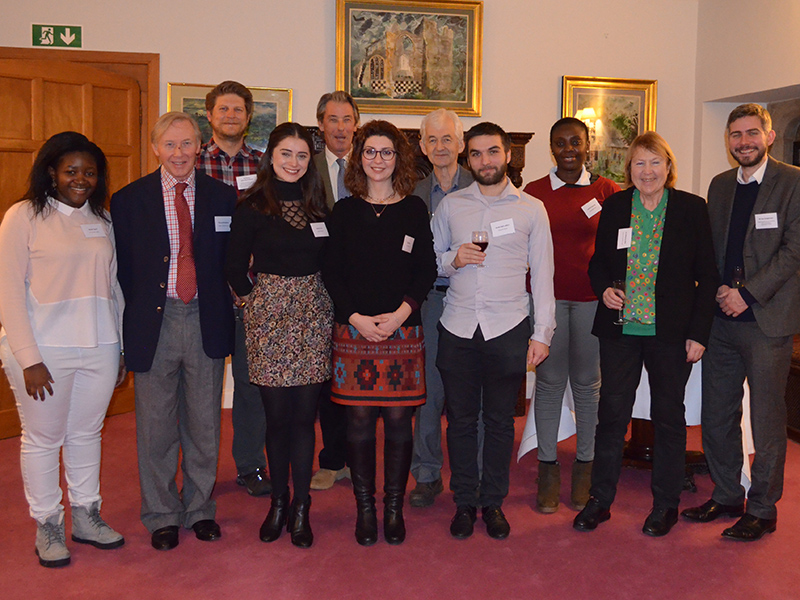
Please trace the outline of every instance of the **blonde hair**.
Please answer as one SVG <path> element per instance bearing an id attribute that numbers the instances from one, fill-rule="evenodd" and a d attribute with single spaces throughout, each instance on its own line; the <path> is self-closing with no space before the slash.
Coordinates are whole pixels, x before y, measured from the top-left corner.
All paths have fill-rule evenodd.
<path id="1" fill-rule="evenodd" d="M 172 111 L 161 115 L 155 124 L 151 133 L 151 143 L 157 145 L 159 140 L 170 126 L 179 121 L 185 121 L 190 123 L 195 133 L 198 143 L 202 143 L 201 131 L 196 121 L 187 113 L 176 111 Z"/>
<path id="2" fill-rule="evenodd" d="M 633 185 L 631 179 L 631 165 L 634 153 L 640 149 L 647 150 L 667 160 L 669 165 L 665 186 L 667 188 L 674 188 L 677 178 L 677 170 L 675 157 L 669 145 L 663 137 L 654 131 L 648 131 L 635 138 L 628 150 L 625 163 L 625 183 L 627 188 Z"/>

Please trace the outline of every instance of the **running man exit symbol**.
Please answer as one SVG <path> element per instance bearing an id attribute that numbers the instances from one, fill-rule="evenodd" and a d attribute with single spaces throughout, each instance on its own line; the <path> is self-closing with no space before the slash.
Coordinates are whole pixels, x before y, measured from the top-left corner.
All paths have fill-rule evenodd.
<path id="1" fill-rule="evenodd" d="M 39 46 L 82 48 L 82 27 L 71 25 L 52 25 L 32 24 L 32 46 Z"/>

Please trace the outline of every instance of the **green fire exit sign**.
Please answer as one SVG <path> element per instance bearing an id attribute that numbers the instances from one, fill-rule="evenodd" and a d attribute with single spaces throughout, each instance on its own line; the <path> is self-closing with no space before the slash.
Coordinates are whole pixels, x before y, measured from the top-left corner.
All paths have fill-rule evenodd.
<path id="1" fill-rule="evenodd" d="M 82 27 L 71 25 L 54 25 L 32 24 L 32 45 L 35 47 L 61 47 L 82 48 Z"/>

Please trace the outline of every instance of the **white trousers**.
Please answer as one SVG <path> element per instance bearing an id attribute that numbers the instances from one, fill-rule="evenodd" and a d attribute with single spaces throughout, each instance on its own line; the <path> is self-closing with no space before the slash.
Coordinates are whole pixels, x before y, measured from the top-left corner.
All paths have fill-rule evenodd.
<path id="1" fill-rule="evenodd" d="M 43 360 L 53 379 L 53 396 L 47 395 L 44 401 L 34 399 L 26 393 L 23 372 L 10 350 L 7 339 L 0 340 L 0 358 L 14 394 L 22 427 L 21 450 L 21 467 L 26 497 L 32 518 L 41 521 L 54 514 L 63 512 L 59 457 L 62 447 L 69 500 L 72 505 L 87 506 L 101 499 L 99 491 L 99 477 L 101 453 L 101 431 L 118 372 L 119 360 L 119 344 L 104 344 L 94 348 L 39 347 Z"/>

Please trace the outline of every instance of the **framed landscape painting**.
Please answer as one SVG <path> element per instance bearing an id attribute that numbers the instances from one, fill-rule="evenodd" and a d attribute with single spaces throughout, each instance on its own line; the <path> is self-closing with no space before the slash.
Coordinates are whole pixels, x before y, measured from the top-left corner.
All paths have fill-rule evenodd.
<path id="1" fill-rule="evenodd" d="M 337 0 L 336 88 L 349 92 L 356 100 L 361 111 L 369 113 L 423 114 L 440 107 L 451 109 L 460 115 L 479 116 L 481 109 L 481 76 L 482 2 L 466 1 L 442 1 L 436 2 L 375 0 L 368 2 Z"/>
<path id="2" fill-rule="evenodd" d="M 624 182 L 624 164 L 627 150 L 637 135 L 656 128 L 657 80 L 648 80 L 563 76 L 562 117 L 575 117 L 587 124 L 590 134 L 590 149 L 587 170 L 620 183 Z"/>
<path id="3" fill-rule="evenodd" d="M 292 89 L 253 87 L 248 87 L 254 97 L 254 110 L 248 131 L 246 141 L 251 147 L 262 151 L 266 149 L 268 138 L 273 129 L 279 124 L 291 120 L 292 110 Z M 206 114 L 205 97 L 214 87 L 213 85 L 174 83 L 168 83 L 168 111 L 180 111 L 192 115 L 200 126 L 203 143 L 209 142 L 212 134 Z"/>

